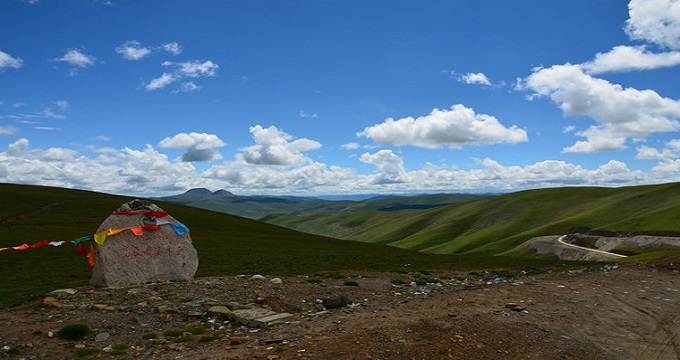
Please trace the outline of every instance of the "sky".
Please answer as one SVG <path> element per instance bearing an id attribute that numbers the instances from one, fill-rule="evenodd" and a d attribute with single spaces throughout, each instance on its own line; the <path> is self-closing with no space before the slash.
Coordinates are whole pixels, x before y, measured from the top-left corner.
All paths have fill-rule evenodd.
<path id="1" fill-rule="evenodd" d="M 615 187 L 680 181 L 680 1 L 676 0 L 513 0 L 431 0 L 427 1 L 361 0 L 207 0 L 203 1 L 97 0 L 0 0 L 0 183 L 35 184 L 145 197 L 179 194 L 191 188 L 225 189 L 236 194 L 316 196 L 349 194 L 494 193 L 563 186 L 596 186 Z"/>

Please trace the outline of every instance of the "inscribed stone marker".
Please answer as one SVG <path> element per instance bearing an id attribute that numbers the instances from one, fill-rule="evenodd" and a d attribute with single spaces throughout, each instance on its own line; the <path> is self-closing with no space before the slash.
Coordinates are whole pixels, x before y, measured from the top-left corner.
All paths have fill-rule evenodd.
<path id="1" fill-rule="evenodd" d="M 96 255 L 91 282 L 92 286 L 105 287 L 119 287 L 159 281 L 192 281 L 198 266 L 198 257 L 187 228 L 156 205 L 143 200 L 135 200 L 122 205 L 102 222 L 94 235 L 111 230 L 126 229 L 120 232 L 111 231 L 102 245 L 96 246 Z"/>

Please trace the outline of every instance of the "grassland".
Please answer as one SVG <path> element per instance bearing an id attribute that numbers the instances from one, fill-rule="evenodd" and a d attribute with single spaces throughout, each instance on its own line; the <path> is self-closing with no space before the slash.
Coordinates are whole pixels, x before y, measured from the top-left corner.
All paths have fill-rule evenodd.
<path id="1" fill-rule="evenodd" d="M 441 254 L 478 255 L 485 256 L 503 254 L 532 237 L 562 234 L 575 227 L 585 227 L 615 231 L 680 231 L 680 183 L 616 188 L 578 187 L 531 190 L 490 197 L 475 201 L 424 210 L 408 210 L 393 212 L 369 211 L 349 214 L 329 215 L 318 214 L 305 216 L 280 215 L 267 217 L 268 222 L 306 232 L 322 235 L 332 235 L 338 238 L 390 245 L 423 252 Z"/>
<path id="2" fill-rule="evenodd" d="M 561 266 L 561 262 L 551 259 L 531 260 L 509 257 L 431 255 L 375 243 L 340 240 L 328 237 L 303 233 L 285 228 L 227 214 L 174 204 L 154 202 L 189 227 L 193 241 L 199 255 L 199 267 L 197 276 L 213 276 L 260 273 L 277 275 L 296 274 L 311 274 L 324 271 L 350 270 L 363 271 L 405 271 L 451 269 L 466 270 L 490 268 L 511 268 L 527 270 L 536 267 Z M 126 197 L 58 188 L 6 184 L 0 184 L 0 247 L 33 244 L 45 239 L 50 241 L 71 240 L 83 236 L 91 235 L 103 220 L 123 203 L 133 199 Z M 21 251 L 9 250 L 0 252 L 0 307 L 26 300 L 61 287 L 82 286 L 88 283 L 90 275 L 84 256 L 76 254 L 72 245 L 56 247 L 48 246 Z"/>

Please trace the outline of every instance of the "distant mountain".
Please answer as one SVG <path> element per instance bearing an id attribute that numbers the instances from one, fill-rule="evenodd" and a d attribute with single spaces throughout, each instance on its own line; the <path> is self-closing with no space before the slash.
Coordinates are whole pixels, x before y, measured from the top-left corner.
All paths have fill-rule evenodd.
<path id="1" fill-rule="evenodd" d="M 406 196 L 380 196 L 374 195 L 370 198 L 359 200 L 331 200 L 311 197 L 275 196 L 245 196 L 237 195 L 225 190 L 212 191 L 202 188 L 188 190 L 182 194 L 159 198 L 159 200 L 216 211 L 249 218 L 257 219 L 274 214 L 289 214 L 297 216 L 313 214 L 335 214 L 352 213 L 360 211 L 394 211 L 408 209 L 425 209 L 476 200 L 486 197 L 486 195 L 464 194 L 437 194 Z"/>
<path id="2" fill-rule="evenodd" d="M 183 195 L 191 196 L 195 197 L 214 196 L 234 196 L 234 194 L 226 190 L 222 189 L 213 192 L 206 188 L 194 188 L 189 190 L 182 194 Z"/>

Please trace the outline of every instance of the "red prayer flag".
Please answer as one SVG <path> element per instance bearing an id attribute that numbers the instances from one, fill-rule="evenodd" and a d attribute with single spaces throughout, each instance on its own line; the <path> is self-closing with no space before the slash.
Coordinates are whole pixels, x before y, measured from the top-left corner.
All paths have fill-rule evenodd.
<path id="1" fill-rule="evenodd" d="M 47 240 L 43 240 L 39 242 L 30 246 L 32 247 L 30 248 L 34 248 L 34 249 L 39 247 L 44 246 L 49 244 L 49 241 Z"/>
<path id="2" fill-rule="evenodd" d="M 112 215 L 136 215 L 140 213 L 137 211 L 119 211 L 117 212 L 113 212 Z"/>
<path id="3" fill-rule="evenodd" d="M 88 253 L 86 249 L 85 248 L 84 244 L 81 241 L 75 248 L 76 252 L 81 255 L 86 256 L 87 256 Z"/>
<path id="4" fill-rule="evenodd" d="M 168 215 L 168 213 L 163 211 L 148 211 L 150 212 L 145 212 L 144 215 L 149 218 L 155 217 L 159 218 L 164 217 Z"/>
<path id="5" fill-rule="evenodd" d="M 17 250 L 25 250 L 29 248 L 30 248 L 28 244 L 23 244 L 19 246 L 12 247 L 12 249 Z"/>
<path id="6" fill-rule="evenodd" d="M 96 254 L 95 247 L 92 245 L 90 245 L 90 250 L 87 254 L 88 262 L 88 266 L 91 270 L 94 267 L 95 263 L 95 258 Z"/>

